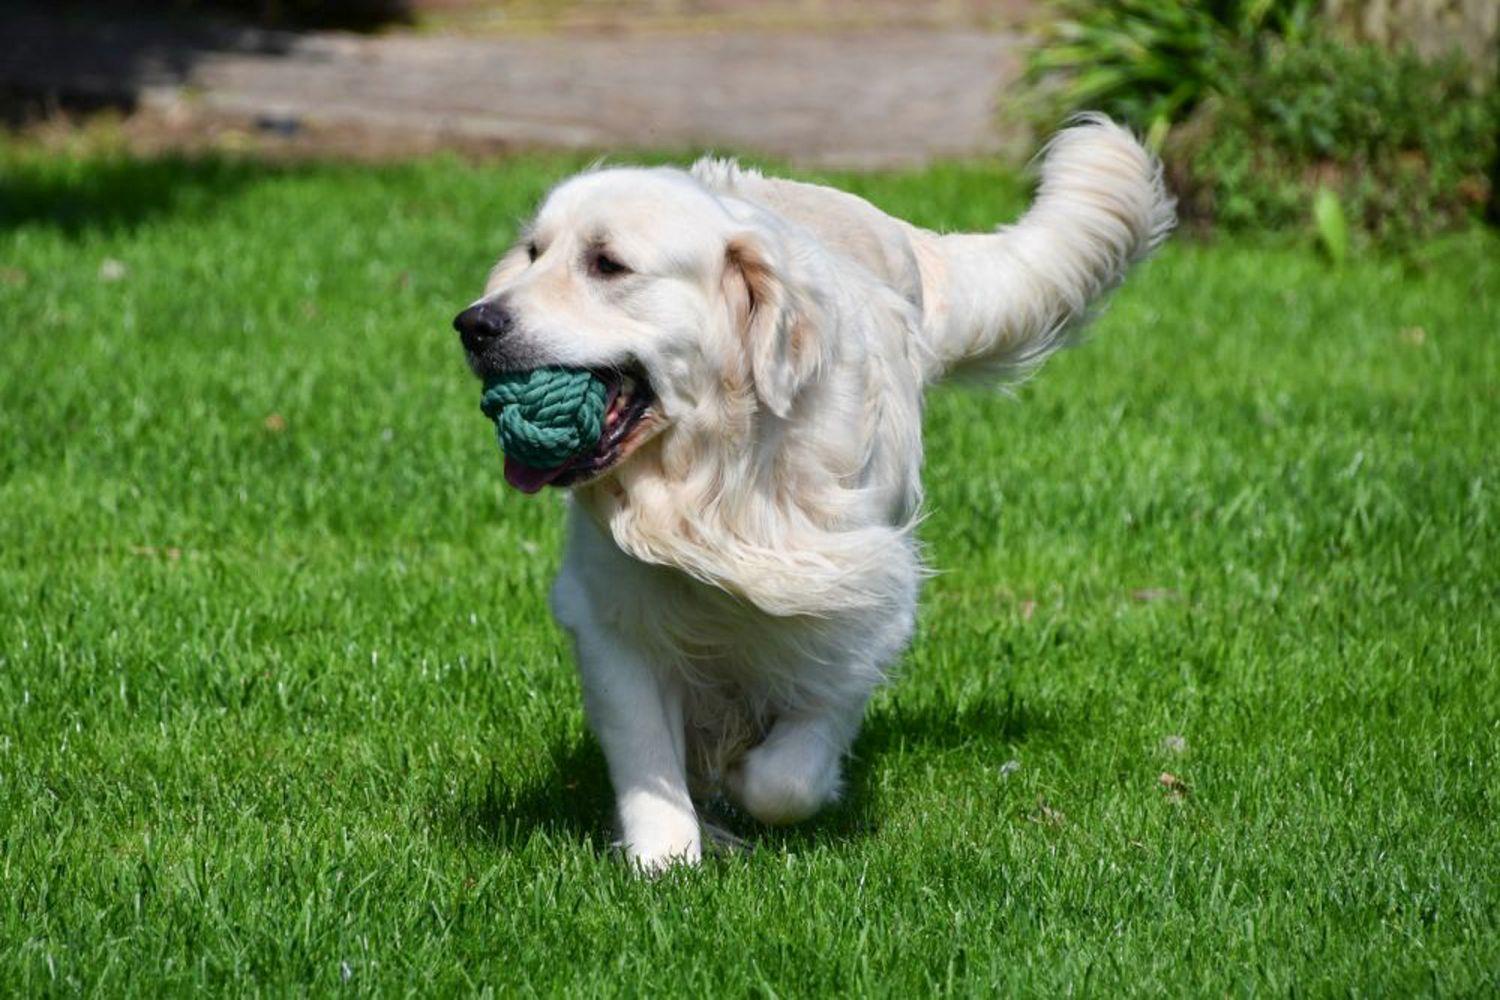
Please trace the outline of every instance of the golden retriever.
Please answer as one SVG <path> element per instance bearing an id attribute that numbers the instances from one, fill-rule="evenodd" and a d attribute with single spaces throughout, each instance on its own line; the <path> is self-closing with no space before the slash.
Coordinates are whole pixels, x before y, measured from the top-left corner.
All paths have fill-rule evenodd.
<path id="1" fill-rule="evenodd" d="M 608 761 L 626 856 L 648 871 L 700 859 L 703 834 L 694 798 L 722 791 L 751 817 L 774 825 L 808 818 L 840 793 L 842 763 L 872 692 L 886 677 L 911 637 L 923 565 L 912 527 L 921 505 L 923 390 L 961 368 L 1006 382 L 1023 377 L 1063 344 L 1101 299 L 1175 224 L 1156 160 L 1124 129 L 1093 115 L 1058 133 L 1043 155 L 1036 201 L 1019 222 L 993 233 L 939 235 L 891 218 L 859 197 L 706 159 L 690 169 L 596 168 L 553 189 L 519 241 L 495 266 L 482 297 L 455 320 L 472 369 L 480 375 L 544 365 L 587 367 L 608 381 L 612 392 L 605 428 L 594 451 L 556 471 L 507 462 L 507 480 L 529 493 L 548 485 L 571 490 L 569 542 L 550 600 L 557 620 L 573 635 L 588 718 Z"/>

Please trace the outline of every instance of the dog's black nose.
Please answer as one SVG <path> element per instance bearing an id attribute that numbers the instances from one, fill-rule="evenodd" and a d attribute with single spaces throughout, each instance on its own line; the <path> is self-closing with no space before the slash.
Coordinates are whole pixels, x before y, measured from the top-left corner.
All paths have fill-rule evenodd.
<path id="1" fill-rule="evenodd" d="M 466 350 L 477 353 L 491 342 L 505 336 L 511 329 L 513 322 L 511 312 L 503 306 L 491 301 L 483 301 L 461 312 L 454 320 L 454 325 Z"/>

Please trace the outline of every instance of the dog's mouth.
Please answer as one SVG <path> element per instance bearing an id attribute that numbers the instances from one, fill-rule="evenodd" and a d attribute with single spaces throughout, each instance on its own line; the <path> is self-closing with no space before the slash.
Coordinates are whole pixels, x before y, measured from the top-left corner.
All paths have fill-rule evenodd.
<path id="1" fill-rule="evenodd" d="M 546 486 L 568 488 L 586 484 L 610 472 L 660 429 L 664 422 L 655 393 L 643 370 L 634 366 L 621 370 L 595 370 L 594 374 L 607 386 L 607 403 L 600 436 L 593 448 L 552 469 L 540 469 L 529 466 L 507 454 L 504 465 L 505 478 L 510 485 L 524 493 L 536 493 Z"/>

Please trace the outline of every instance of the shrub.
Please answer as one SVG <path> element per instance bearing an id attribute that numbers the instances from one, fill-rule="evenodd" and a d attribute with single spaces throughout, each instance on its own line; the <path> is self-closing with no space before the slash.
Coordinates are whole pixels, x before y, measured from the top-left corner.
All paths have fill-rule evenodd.
<path id="1" fill-rule="evenodd" d="M 1042 86 L 1043 100 L 1038 114 L 1044 126 L 1075 110 L 1096 109 L 1160 136 L 1167 126 L 1195 108 L 1213 88 L 1237 54 L 1260 45 L 1268 38 L 1299 38 L 1309 33 L 1319 3 L 1315 0 L 1122 0 L 1115 3 L 1063 0 L 1053 6 L 1058 18 L 1044 24 L 1042 42 L 1029 57 L 1028 80 Z"/>
<path id="2" fill-rule="evenodd" d="M 1462 223 L 1484 205 L 1490 193 L 1488 173 L 1496 155 L 1497 100 L 1476 82 L 1468 64 L 1455 57 L 1428 62 L 1409 52 L 1393 54 L 1370 44 L 1353 46 L 1323 39 L 1278 47 L 1261 58 L 1239 55 L 1215 93 L 1167 143 L 1166 156 L 1186 217 L 1234 228 L 1292 225 L 1308 220 L 1316 192 L 1327 189 L 1337 196 L 1352 226 L 1379 241 L 1397 243 Z"/>
<path id="3" fill-rule="evenodd" d="M 1036 123 L 1049 128 L 1071 111 L 1098 108 L 1144 132 L 1162 150 L 1186 220 L 1242 228 L 1306 224 L 1316 201 L 1324 219 L 1343 218 L 1360 234 L 1394 243 L 1462 223 L 1490 198 L 1492 213 L 1500 209 L 1493 195 L 1500 121 L 1489 61 L 1431 54 L 1454 49 L 1462 32 L 1493 38 L 1496 16 L 1477 5 L 1458 16 L 1416 0 L 1384 0 L 1379 9 L 1422 9 L 1426 19 L 1405 38 L 1385 20 L 1353 16 L 1351 6 L 1334 0 L 1121 0 L 1115 3 L 1063 0 L 1059 19 L 1043 32 L 1043 45 L 1030 57 L 1029 75 L 1042 98 Z M 1385 37 L 1388 45 L 1346 40 Z M 1483 41 L 1468 48 L 1487 52 Z M 1415 54 L 1419 38 L 1426 56 Z"/>

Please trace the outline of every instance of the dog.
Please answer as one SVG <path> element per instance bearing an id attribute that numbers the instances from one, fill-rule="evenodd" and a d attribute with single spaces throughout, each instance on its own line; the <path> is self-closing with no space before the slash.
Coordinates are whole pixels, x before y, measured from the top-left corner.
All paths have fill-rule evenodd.
<path id="1" fill-rule="evenodd" d="M 573 639 L 587 717 L 608 761 L 625 856 L 648 873 L 700 860 L 705 834 L 694 802 L 719 793 L 762 824 L 806 820 L 840 795 L 843 763 L 872 692 L 886 679 L 911 638 L 924 567 L 913 527 L 921 506 L 923 392 L 929 384 L 958 373 L 1013 384 L 1066 344 L 1128 270 L 1162 242 L 1176 222 L 1159 163 L 1128 131 L 1100 116 L 1084 116 L 1057 134 L 1041 156 L 1037 197 L 1019 222 L 992 233 L 941 235 L 903 223 L 848 192 L 772 177 L 711 157 L 690 168 L 595 168 L 559 183 L 489 277 L 483 295 L 454 320 L 471 369 L 480 377 L 545 365 L 587 368 L 608 383 L 611 400 L 597 446 L 561 469 L 538 470 L 507 460 L 506 478 L 527 493 L 549 486 L 571 491 L 567 549 L 550 597 L 553 614 Z"/>

